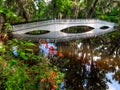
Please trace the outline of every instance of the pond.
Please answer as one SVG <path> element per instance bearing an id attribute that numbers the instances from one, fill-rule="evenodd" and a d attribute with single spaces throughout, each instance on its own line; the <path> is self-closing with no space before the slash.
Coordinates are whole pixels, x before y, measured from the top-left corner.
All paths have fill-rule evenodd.
<path id="1" fill-rule="evenodd" d="M 120 36 L 119 31 L 114 31 L 111 36 L 111 33 L 104 35 L 99 36 L 91 38 L 84 39 L 80 39 L 75 41 L 65 42 L 61 42 L 57 44 L 58 46 L 59 52 L 62 52 L 64 56 L 62 59 L 55 60 L 53 59 L 52 63 L 60 68 L 61 71 L 65 73 L 65 81 L 67 90 L 119 90 L 120 86 L 120 44 L 119 46 L 120 40 Z M 118 36 L 116 37 L 114 36 L 117 32 Z"/>

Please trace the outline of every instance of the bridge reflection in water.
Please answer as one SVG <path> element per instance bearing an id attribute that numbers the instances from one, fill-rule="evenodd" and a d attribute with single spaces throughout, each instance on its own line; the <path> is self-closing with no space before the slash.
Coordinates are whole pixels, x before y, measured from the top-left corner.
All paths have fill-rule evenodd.
<path id="1" fill-rule="evenodd" d="M 117 24 L 112 22 L 102 21 L 104 20 L 92 19 L 64 19 L 58 20 L 60 19 L 54 19 L 56 20 L 52 20 L 40 21 L 28 23 L 20 24 L 13 25 L 13 33 L 14 37 L 23 38 L 29 40 L 38 41 L 40 39 L 49 39 L 53 40 L 53 39 L 57 41 L 70 40 L 82 38 L 92 37 L 104 34 L 110 32 L 114 31 L 116 29 L 113 27 L 117 26 Z M 74 27 L 76 26 L 81 26 L 92 27 L 93 29 L 89 31 L 81 33 L 70 33 L 62 32 L 62 30 L 67 28 Z M 48 33 L 37 35 L 33 35 L 25 34 L 32 31 L 38 31 L 36 30 L 41 30 L 48 31 Z"/>

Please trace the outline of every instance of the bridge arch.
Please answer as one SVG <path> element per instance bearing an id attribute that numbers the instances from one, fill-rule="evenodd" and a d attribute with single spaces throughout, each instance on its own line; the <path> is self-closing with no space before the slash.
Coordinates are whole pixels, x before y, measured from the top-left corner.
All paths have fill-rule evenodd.
<path id="1" fill-rule="evenodd" d="M 107 33 L 108 32 L 114 31 L 115 30 L 114 27 L 118 25 L 117 24 L 112 22 L 102 21 L 104 20 L 92 19 L 86 19 L 88 20 L 84 19 L 59 19 L 61 20 L 57 19 L 59 20 L 52 20 L 42 21 L 29 23 L 18 25 L 13 25 L 13 33 L 15 37 L 19 37 L 35 39 L 45 38 L 54 39 L 52 38 L 59 40 L 65 39 L 65 36 L 69 41 L 69 37 L 70 38 L 72 37 L 73 39 L 84 38 L 95 36 Z M 66 28 L 73 27 L 75 27 L 76 26 L 86 26 L 94 28 L 93 30 L 83 33 L 79 33 L 71 34 L 62 32 L 60 31 Z M 24 34 L 31 31 L 35 31 L 37 30 L 45 30 L 50 31 L 50 32 L 43 35 L 30 35 Z M 106 26 L 107 28 L 104 27 Z"/>
<path id="2" fill-rule="evenodd" d="M 33 35 L 41 35 L 46 34 L 51 32 L 47 30 L 34 30 L 32 31 L 27 32 L 24 34 Z"/>
<path id="3" fill-rule="evenodd" d="M 69 33 L 83 33 L 93 30 L 94 28 L 89 26 L 83 25 L 84 26 L 81 25 L 79 26 L 74 26 L 70 27 L 60 30 L 60 32 Z"/>

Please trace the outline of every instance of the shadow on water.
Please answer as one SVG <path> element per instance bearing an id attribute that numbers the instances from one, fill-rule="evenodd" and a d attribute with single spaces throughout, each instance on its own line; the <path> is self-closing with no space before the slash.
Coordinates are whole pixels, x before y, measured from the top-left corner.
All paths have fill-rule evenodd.
<path id="1" fill-rule="evenodd" d="M 115 31 L 115 32 L 100 36 L 91 38 L 89 39 L 83 39 L 72 42 L 62 43 L 58 44 L 59 50 L 61 52 L 65 55 L 64 56 L 62 59 L 59 59 L 53 63 L 59 67 L 60 67 L 61 71 L 65 73 L 65 81 L 67 90 L 118 90 L 117 85 L 120 88 L 120 84 L 119 86 L 120 80 L 120 40 L 120 35 L 119 31 Z M 108 77 L 110 74 L 111 72 L 112 74 L 109 79 Z M 111 87 L 113 86 L 114 84 L 114 87 Z M 118 83 L 116 84 L 113 83 Z M 110 86 L 111 84 L 112 86 Z M 113 81 L 114 79 L 114 82 Z"/>

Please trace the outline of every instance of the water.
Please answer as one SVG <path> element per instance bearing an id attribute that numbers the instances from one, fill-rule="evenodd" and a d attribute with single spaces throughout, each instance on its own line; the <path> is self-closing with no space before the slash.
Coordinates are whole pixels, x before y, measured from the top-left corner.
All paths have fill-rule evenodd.
<path id="1" fill-rule="evenodd" d="M 65 73 L 65 78 L 66 88 L 69 90 L 119 90 L 120 86 L 120 47 L 119 42 L 120 44 L 119 37 L 114 37 L 114 38 L 106 36 L 102 35 L 104 36 L 95 37 L 90 39 L 86 39 L 78 40 L 73 42 L 69 42 L 58 44 L 58 50 L 64 54 L 64 58 L 57 61 L 55 62 L 59 62 L 54 64 L 60 67 L 61 71 Z"/>

